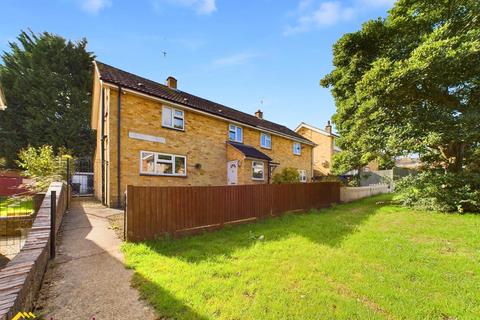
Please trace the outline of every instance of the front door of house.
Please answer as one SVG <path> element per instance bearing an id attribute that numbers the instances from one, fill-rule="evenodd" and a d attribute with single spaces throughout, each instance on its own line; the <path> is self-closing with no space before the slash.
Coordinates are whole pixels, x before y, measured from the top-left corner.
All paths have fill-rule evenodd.
<path id="1" fill-rule="evenodd" d="M 238 176 L 237 172 L 238 170 L 238 160 L 233 160 L 235 161 L 231 161 L 227 162 L 227 181 L 228 185 L 235 185 L 237 184 Z"/>

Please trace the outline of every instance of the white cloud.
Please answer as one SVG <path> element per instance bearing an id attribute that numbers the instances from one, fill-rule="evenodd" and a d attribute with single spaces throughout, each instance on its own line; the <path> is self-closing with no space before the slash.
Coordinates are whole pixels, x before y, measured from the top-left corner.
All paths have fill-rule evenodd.
<path id="1" fill-rule="evenodd" d="M 319 28 L 332 25 L 342 21 L 349 21 L 354 15 L 354 9 L 350 7 L 344 7 L 339 1 L 329 1 L 320 3 L 316 9 L 310 10 L 312 5 L 312 1 L 302 0 L 299 5 L 299 9 L 300 15 L 297 19 L 296 24 L 292 26 L 287 26 L 284 32 L 285 35 L 289 35 L 308 31 L 314 28 Z"/>
<path id="2" fill-rule="evenodd" d="M 216 4 L 216 0 L 152 0 L 153 7 L 157 11 L 163 11 L 164 6 L 168 5 L 177 6 L 188 8 L 195 10 L 197 14 L 203 15 L 207 15 L 212 13 L 217 10 Z"/>
<path id="3" fill-rule="evenodd" d="M 258 56 L 257 54 L 249 53 L 238 53 L 232 55 L 220 58 L 217 59 L 213 61 L 212 65 L 215 67 L 224 67 L 240 65 L 246 64 L 254 58 Z"/>
<path id="4" fill-rule="evenodd" d="M 360 13 L 371 8 L 387 8 L 392 7 L 396 0 L 356 0 L 349 6 L 344 5 L 341 1 L 333 0 L 322 1 L 320 0 L 299 0 L 297 7 L 292 16 L 296 16 L 296 22 L 287 26 L 284 31 L 284 35 L 290 35 L 305 32 L 314 29 L 330 26 L 342 22 L 348 21 L 352 19 Z"/>
<path id="5" fill-rule="evenodd" d="M 371 7 L 388 7 L 386 8 L 392 7 L 396 0 L 359 0 L 360 4 L 363 5 Z"/>
<path id="6" fill-rule="evenodd" d="M 91 14 L 96 14 L 101 10 L 107 7 L 110 7 L 112 4 L 110 0 L 83 0 L 81 5 L 83 10 Z"/>

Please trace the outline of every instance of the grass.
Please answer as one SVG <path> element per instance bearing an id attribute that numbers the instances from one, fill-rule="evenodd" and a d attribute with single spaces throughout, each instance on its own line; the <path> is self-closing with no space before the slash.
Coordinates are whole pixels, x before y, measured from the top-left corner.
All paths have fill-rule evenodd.
<path id="1" fill-rule="evenodd" d="M 0 216 L 12 216 L 27 215 L 33 212 L 33 200 L 30 198 L 0 198 Z"/>
<path id="2" fill-rule="evenodd" d="M 289 215 L 252 224 L 233 227 L 212 233 L 174 240 L 163 240 L 123 245 L 127 266 L 135 269 L 134 284 L 161 316 L 183 319 L 469 319 L 480 318 L 480 215 L 467 214 L 463 215 L 421 212 L 388 204 L 377 204 L 378 201 L 389 201 L 389 195 L 383 195 L 300 215 Z"/>

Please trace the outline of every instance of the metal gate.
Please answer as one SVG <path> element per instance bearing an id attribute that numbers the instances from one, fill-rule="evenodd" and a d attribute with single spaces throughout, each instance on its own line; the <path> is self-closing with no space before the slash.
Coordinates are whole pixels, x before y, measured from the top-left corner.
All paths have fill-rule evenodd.
<path id="1" fill-rule="evenodd" d="M 73 168 L 70 170 L 68 170 L 70 174 L 69 182 L 72 187 L 72 194 L 78 196 L 89 196 L 93 195 L 94 191 L 94 181 L 93 164 L 92 159 L 88 158 L 75 158 L 73 162 Z"/>

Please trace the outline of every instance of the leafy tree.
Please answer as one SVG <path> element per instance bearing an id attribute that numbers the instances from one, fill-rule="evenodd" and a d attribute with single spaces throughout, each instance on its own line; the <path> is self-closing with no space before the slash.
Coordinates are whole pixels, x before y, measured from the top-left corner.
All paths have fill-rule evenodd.
<path id="1" fill-rule="evenodd" d="M 273 176 L 273 182 L 274 184 L 278 184 L 295 183 L 300 182 L 300 176 L 298 170 L 294 168 L 289 167 L 285 167 L 281 172 L 277 173 Z"/>
<path id="2" fill-rule="evenodd" d="M 37 35 L 31 32 L 21 32 L 17 38 L 17 42 L 10 42 L 10 52 L 4 52 L 2 56 L 3 62 L 0 66 L 0 78 L 8 106 L 5 111 L 0 112 L 0 157 L 5 157 L 8 166 L 12 166 L 19 150 L 29 145 L 38 147 L 47 144 L 52 145 L 55 151 L 62 147 L 70 149 L 77 156 L 91 156 L 94 145 L 94 137 L 90 128 L 91 97 L 92 79 L 92 65 L 93 55 L 85 49 L 88 42 L 84 39 L 75 43 L 56 35 L 45 32 Z"/>
<path id="3" fill-rule="evenodd" d="M 398 0 L 386 18 L 366 22 L 359 31 L 344 35 L 334 46 L 334 70 L 320 81 L 323 86 L 330 87 L 338 109 L 333 118 L 340 135 L 337 143 L 343 151 L 335 158 L 334 168 L 338 171 L 364 166 L 373 159 L 388 160 L 395 156 L 417 153 L 428 169 L 441 168 L 447 172 L 454 173 L 470 170 L 478 170 L 480 141 L 480 0 Z"/>

